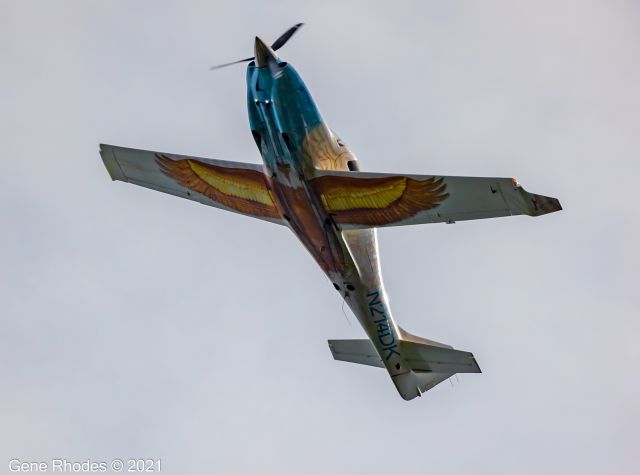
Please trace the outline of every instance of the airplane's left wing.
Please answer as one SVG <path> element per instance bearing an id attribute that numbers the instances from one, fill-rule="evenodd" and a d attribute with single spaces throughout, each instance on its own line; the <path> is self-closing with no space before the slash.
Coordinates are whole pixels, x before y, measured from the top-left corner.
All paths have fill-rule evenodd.
<path id="1" fill-rule="evenodd" d="M 450 222 L 525 214 L 531 216 L 538 216 L 563 209 L 557 199 L 527 192 L 513 178 L 495 178 L 389 174 L 348 171 L 319 171 L 311 183 L 326 209 L 340 228 L 350 229 L 444 222 Z"/>
<path id="2" fill-rule="evenodd" d="M 277 223 L 284 224 L 267 184 L 262 165 L 193 157 L 113 146 L 101 144 L 100 149 L 101 157 L 112 179 L 127 182 L 195 201 L 211 206 Z"/>

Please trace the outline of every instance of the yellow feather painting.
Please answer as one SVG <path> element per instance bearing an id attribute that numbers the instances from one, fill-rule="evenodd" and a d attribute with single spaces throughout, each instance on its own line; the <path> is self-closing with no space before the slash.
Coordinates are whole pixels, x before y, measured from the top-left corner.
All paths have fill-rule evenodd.
<path id="1" fill-rule="evenodd" d="M 378 226 L 390 224 L 410 218 L 420 211 L 431 209 L 436 207 L 449 196 L 442 178 L 431 177 L 426 179 L 420 180 L 405 176 L 390 176 L 379 178 L 352 178 L 348 176 L 331 176 L 327 175 L 316 178 L 312 182 L 322 201 L 325 208 L 333 217 L 336 223 L 345 223 Z"/>
<path id="2" fill-rule="evenodd" d="M 280 218 L 280 214 L 277 209 L 270 191 L 267 186 L 264 175 L 258 171 L 244 168 L 221 167 L 191 159 L 174 160 L 163 154 L 156 154 L 156 161 L 163 173 L 185 187 L 203 195 L 210 199 L 239 212 L 262 217 Z"/>

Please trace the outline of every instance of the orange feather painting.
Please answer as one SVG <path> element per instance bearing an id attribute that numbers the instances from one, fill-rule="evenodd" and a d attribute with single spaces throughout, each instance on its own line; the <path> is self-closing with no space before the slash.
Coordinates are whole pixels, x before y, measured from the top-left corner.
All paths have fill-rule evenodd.
<path id="1" fill-rule="evenodd" d="M 264 175 L 260 171 L 244 168 L 237 168 L 217 166 L 192 159 L 174 160 L 163 154 L 156 154 L 156 161 L 163 173 L 187 189 L 195 191 L 224 206 L 243 213 L 261 217 L 280 218 L 280 214 L 277 209 L 270 191 L 266 183 Z"/>
<path id="2" fill-rule="evenodd" d="M 436 207 L 449 196 L 442 178 L 431 177 L 426 179 L 420 180 L 405 176 L 390 176 L 379 178 L 352 178 L 348 176 L 333 176 L 325 175 L 312 180 L 313 185 L 320 196 L 325 209 L 332 215 L 336 223 L 344 223 L 377 226 L 395 223 L 409 218 L 421 211 L 428 210 Z"/>

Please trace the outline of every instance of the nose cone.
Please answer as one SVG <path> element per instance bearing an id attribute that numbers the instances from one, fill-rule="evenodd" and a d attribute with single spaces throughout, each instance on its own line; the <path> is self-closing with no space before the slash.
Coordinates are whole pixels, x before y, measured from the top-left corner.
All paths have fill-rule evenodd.
<path id="1" fill-rule="evenodd" d="M 266 44 L 257 36 L 255 39 L 255 45 L 254 49 L 255 53 L 255 62 L 257 67 L 259 68 L 268 66 L 269 61 L 277 62 L 278 58 L 276 54 L 271 47 Z"/>

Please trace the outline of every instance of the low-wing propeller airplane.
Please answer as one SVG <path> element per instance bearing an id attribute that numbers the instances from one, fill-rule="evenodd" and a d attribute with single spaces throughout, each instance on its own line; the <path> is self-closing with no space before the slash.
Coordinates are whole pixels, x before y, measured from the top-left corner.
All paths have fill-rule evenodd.
<path id="1" fill-rule="evenodd" d="M 356 316 L 369 339 L 329 340 L 329 346 L 335 360 L 386 368 L 400 395 L 410 401 L 456 373 L 479 373 L 480 369 L 472 353 L 456 350 L 448 345 L 412 335 L 400 327 L 393 318 L 383 283 L 379 261 L 376 227 L 459 221 L 517 215 L 537 216 L 561 210 L 559 200 L 525 191 L 515 179 L 374 173 L 360 171 L 359 162 L 342 140 L 328 127 L 300 76 L 292 66 L 275 54 L 303 24 L 296 24 L 270 46 L 256 36 L 253 57 L 212 68 L 247 62 L 247 100 L 250 128 L 263 160 L 263 165 L 195 157 L 104 145 L 99 146 L 102 159 L 113 180 L 120 180 L 286 226 L 293 232 L 310 253 Z"/>

